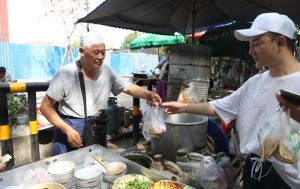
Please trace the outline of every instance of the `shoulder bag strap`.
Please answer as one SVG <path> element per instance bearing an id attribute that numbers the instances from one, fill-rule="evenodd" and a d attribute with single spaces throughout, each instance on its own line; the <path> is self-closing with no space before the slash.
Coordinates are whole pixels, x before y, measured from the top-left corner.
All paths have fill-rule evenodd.
<path id="1" fill-rule="evenodd" d="M 85 121 L 85 126 L 86 124 L 87 118 L 87 114 L 86 99 L 85 85 L 84 82 L 83 73 L 81 69 L 81 65 L 79 60 L 77 61 L 76 62 L 78 73 L 80 84 L 82 94 L 84 107 Z"/>

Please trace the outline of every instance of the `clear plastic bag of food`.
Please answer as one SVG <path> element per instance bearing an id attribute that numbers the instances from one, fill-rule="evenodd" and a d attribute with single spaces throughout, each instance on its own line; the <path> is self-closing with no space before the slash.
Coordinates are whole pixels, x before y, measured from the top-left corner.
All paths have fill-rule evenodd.
<path id="1" fill-rule="evenodd" d="M 143 116 L 143 120 L 144 122 L 142 131 L 143 135 L 146 140 L 150 140 L 152 138 L 156 138 L 160 137 L 161 134 L 166 131 L 166 127 L 162 113 L 160 110 L 158 106 L 158 103 L 156 106 L 152 107 L 150 105 L 149 106 L 145 100 L 141 100 L 141 111 Z"/>
<path id="2" fill-rule="evenodd" d="M 227 187 L 227 183 L 225 177 L 224 171 L 222 167 L 216 164 L 216 163 L 213 157 L 209 156 L 205 156 L 201 159 L 200 164 L 199 171 L 197 172 L 197 176 L 196 176 L 198 184 L 197 182 L 197 184 L 206 189 L 226 189 Z"/>
<path id="3" fill-rule="evenodd" d="M 282 138 L 284 132 L 283 127 L 284 126 L 286 121 L 284 117 L 284 112 L 282 108 L 278 113 L 278 115 L 274 121 L 264 123 L 263 127 L 259 130 L 258 135 L 259 142 L 260 148 L 260 153 L 261 161 L 265 161 L 266 160 L 272 155 L 273 155 L 278 148 L 280 141 Z"/>
<path id="4" fill-rule="evenodd" d="M 290 117 L 290 111 L 286 111 L 285 114 L 285 122 L 283 123 L 284 129 L 284 133 L 280 141 L 280 143 L 278 148 L 278 152 L 280 159 L 278 160 L 281 160 L 287 163 L 294 163 L 295 161 L 300 159 L 300 133 L 299 124 L 296 122 L 291 120 Z"/>

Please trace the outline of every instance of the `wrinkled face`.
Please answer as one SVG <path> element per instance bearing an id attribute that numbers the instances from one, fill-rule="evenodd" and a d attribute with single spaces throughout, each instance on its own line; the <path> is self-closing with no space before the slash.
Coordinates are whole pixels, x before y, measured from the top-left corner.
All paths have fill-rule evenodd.
<path id="1" fill-rule="evenodd" d="M 80 52 L 82 53 L 82 57 L 84 60 L 86 66 L 92 69 L 98 70 L 102 66 L 105 56 L 105 44 L 96 44 L 88 47 L 80 48 Z"/>
<path id="2" fill-rule="evenodd" d="M 264 66 L 270 66 L 278 61 L 278 50 L 277 39 L 272 39 L 272 36 L 271 38 L 270 34 L 267 33 L 262 35 L 254 37 L 253 38 L 249 40 L 250 45 L 249 54 L 252 56 L 256 63 L 256 67 L 259 68 L 263 67 Z"/>

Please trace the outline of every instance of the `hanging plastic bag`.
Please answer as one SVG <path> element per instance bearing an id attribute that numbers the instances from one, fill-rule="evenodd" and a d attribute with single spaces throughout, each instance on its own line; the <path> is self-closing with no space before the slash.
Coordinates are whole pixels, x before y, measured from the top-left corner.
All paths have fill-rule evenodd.
<path id="1" fill-rule="evenodd" d="M 216 164 L 216 163 L 213 157 L 209 156 L 205 156 L 201 159 L 200 164 L 200 166 L 198 170 L 196 178 L 198 183 L 197 184 L 206 189 L 225 189 L 227 188 L 227 184 L 225 178 L 225 176 L 223 168 Z"/>
<path id="2" fill-rule="evenodd" d="M 285 122 L 283 123 L 284 129 L 284 133 L 280 141 L 278 149 L 275 154 L 275 157 L 280 160 L 287 163 L 294 163 L 295 161 L 300 159 L 300 131 L 296 124 L 292 124 L 290 117 L 290 110 L 286 111 L 284 115 L 285 117 Z"/>
<path id="3" fill-rule="evenodd" d="M 145 100 L 141 100 L 141 109 L 143 117 L 144 122 L 142 131 L 143 135 L 146 140 L 150 140 L 152 138 L 156 138 L 160 137 L 160 134 L 166 131 L 166 126 L 163 117 L 162 113 L 159 109 L 158 105 L 154 106 L 156 107 L 151 107 L 151 106 L 147 104 Z"/>
<path id="4" fill-rule="evenodd" d="M 284 119 L 282 118 L 284 114 L 282 108 L 278 113 L 278 117 L 272 122 L 266 122 L 260 130 L 259 129 L 258 136 L 260 147 L 260 153 L 261 161 L 264 161 L 268 159 L 277 149 L 279 145 L 279 142 L 283 135 L 283 129 Z"/>

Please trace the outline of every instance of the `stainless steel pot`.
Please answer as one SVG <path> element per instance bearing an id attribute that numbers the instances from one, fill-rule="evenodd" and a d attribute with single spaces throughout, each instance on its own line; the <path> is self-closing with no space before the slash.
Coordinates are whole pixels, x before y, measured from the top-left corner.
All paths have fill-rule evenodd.
<path id="1" fill-rule="evenodd" d="M 205 143 L 207 131 L 207 127 L 208 117 L 199 115 L 183 113 L 181 114 L 165 115 L 165 121 L 167 129 L 166 132 L 162 133 L 159 138 L 153 138 L 151 141 L 151 148 L 152 154 L 162 154 L 164 158 L 169 160 L 175 162 L 176 158 L 177 150 L 183 148 L 188 152 L 205 147 Z"/>

